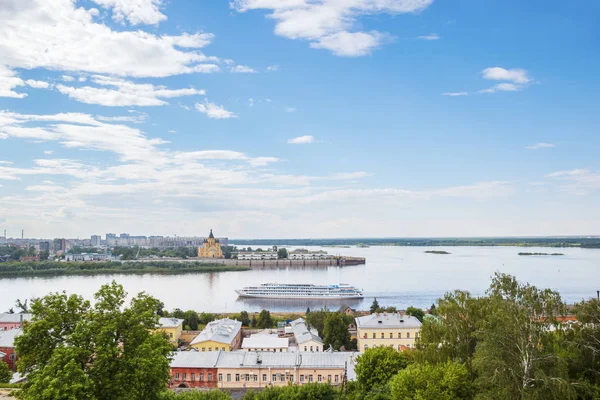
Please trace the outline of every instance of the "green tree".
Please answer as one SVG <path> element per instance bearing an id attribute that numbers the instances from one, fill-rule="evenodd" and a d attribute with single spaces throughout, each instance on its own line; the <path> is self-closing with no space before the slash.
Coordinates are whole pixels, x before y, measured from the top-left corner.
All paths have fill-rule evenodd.
<path id="1" fill-rule="evenodd" d="M 387 384 L 389 380 L 401 370 L 407 366 L 408 362 L 406 355 L 402 352 L 398 352 L 394 349 L 386 346 L 367 349 L 364 353 L 358 356 L 355 369 L 357 380 L 363 391 L 369 393 L 373 388 Z"/>
<path id="2" fill-rule="evenodd" d="M 379 304 L 377 300 L 377 298 L 374 298 L 373 302 L 370 308 L 370 312 L 373 313 L 377 313 L 380 308 Z"/>
<path id="3" fill-rule="evenodd" d="M 255 328 L 257 325 L 257 320 L 256 315 L 253 315 L 251 320 L 251 324 L 250 324 L 252 328 Z"/>
<path id="4" fill-rule="evenodd" d="M 169 357 L 172 347 L 162 335 L 154 331 L 158 327 L 157 300 L 143 293 L 137 295 L 125 306 L 126 292 L 114 280 L 111 284 L 103 285 L 95 295 L 95 305 L 79 296 L 55 293 L 33 301 L 31 307 L 33 320 L 24 326 L 23 333 L 16 338 L 16 351 L 19 355 L 18 371 L 29 376 L 19 396 L 27 400 L 74 399 L 157 399 L 166 386 L 169 376 Z"/>
<path id="5" fill-rule="evenodd" d="M 437 310 L 435 304 L 432 304 L 429 310 L 429 313 L 432 315 L 437 316 Z"/>
<path id="6" fill-rule="evenodd" d="M 325 318 L 331 313 L 325 308 L 322 309 L 317 311 L 311 311 L 306 317 L 306 321 L 309 327 L 316 329 L 322 338 L 324 335 Z"/>
<path id="7" fill-rule="evenodd" d="M 0 383 L 8 383 L 11 379 L 13 375 L 13 373 L 10 369 L 8 365 L 4 361 L 0 360 Z"/>
<path id="8" fill-rule="evenodd" d="M 574 379 L 580 382 L 587 382 L 595 387 L 600 398 L 600 300 L 596 299 L 592 299 L 588 301 L 583 301 L 575 305 L 575 313 L 579 323 L 573 325 L 572 329 L 567 332 L 572 332 L 572 343 L 575 350 L 575 356 L 569 357 L 571 373 Z"/>
<path id="9" fill-rule="evenodd" d="M 423 322 L 423 319 L 425 314 L 423 310 L 422 309 L 410 306 L 406 310 L 406 314 L 416 317 L 420 322 Z"/>
<path id="10" fill-rule="evenodd" d="M 226 392 L 218 390 L 212 390 L 206 391 L 195 390 L 191 391 L 187 391 L 176 393 L 169 391 L 165 391 L 160 398 L 160 400 L 230 400 L 231 398 L 230 394 Z"/>
<path id="11" fill-rule="evenodd" d="M 271 328 L 273 325 L 273 321 L 271 317 L 270 312 L 267 310 L 262 310 L 259 315 L 257 322 L 257 327 L 263 329 L 267 328 Z"/>
<path id="12" fill-rule="evenodd" d="M 512 276 L 496 273 L 488 292 L 489 300 L 485 309 L 485 316 L 477 333 L 478 344 L 474 355 L 473 364 L 478 375 L 476 381 L 479 390 L 478 399 L 565 399 L 574 398 L 575 393 L 568 380 L 566 365 L 554 351 L 554 334 L 548 330 L 549 325 L 556 322 L 556 316 L 564 313 L 564 306 L 558 293 L 549 289 L 541 290 L 528 284 L 521 284 Z"/>
<path id="13" fill-rule="evenodd" d="M 24 299 L 26 300 L 23 302 L 19 299 L 17 299 L 15 305 L 20 311 L 18 312 L 21 313 L 29 313 L 30 311 L 28 304 L 28 299 Z"/>
<path id="14" fill-rule="evenodd" d="M 247 311 L 242 311 L 240 314 L 240 320 L 244 326 L 249 326 L 250 322 L 250 319 Z"/>
<path id="15" fill-rule="evenodd" d="M 468 371 L 464 364 L 452 362 L 432 364 L 427 363 L 423 364 L 414 363 L 408 366 L 393 377 L 390 383 L 391 394 L 391 398 L 395 400 L 452 400 L 471 399 L 473 394 L 473 385 L 469 377 Z"/>
<path id="16" fill-rule="evenodd" d="M 347 350 L 350 346 L 350 334 L 347 325 L 342 317 L 341 313 L 328 313 L 324 321 L 323 338 L 326 347 L 332 346 L 330 347 L 334 350 L 339 350 L 342 346 Z"/>
<path id="17" fill-rule="evenodd" d="M 189 310 L 184 312 L 184 324 L 188 326 L 190 330 L 198 330 L 199 320 L 199 316 L 197 312 L 192 310 Z"/>
<path id="18" fill-rule="evenodd" d="M 243 400 L 337 400 L 339 395 L 339 391 L 328 384 L 316 384 L 305 384 L 301 386 L 294 385 L 279 387 L 268 387 L 261 391 L 249 391 L 243 398 Z"/>
<path id="19" fill-rule="evenodd" d="M 288 252 L 286 248 L 279 248 L 277 251 L 278 259 L 287 259 L 288 257 Z"/>

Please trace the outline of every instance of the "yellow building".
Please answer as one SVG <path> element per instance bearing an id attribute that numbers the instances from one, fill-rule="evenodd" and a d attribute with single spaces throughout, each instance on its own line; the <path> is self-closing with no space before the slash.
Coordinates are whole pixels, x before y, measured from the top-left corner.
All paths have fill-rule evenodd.
<path id="1" fill-rule="evenodd" d="M 191 341 L 190 346 L 203 352 L 220 351 L 230 351 L 239 348 L 241 343 L 241 330 L 242 322 L 226 318 L 219 320 L 213 321 L 206 325 L 205 329 L 195 338 Z"/>
<path id="2" fill-rule="evenodd" d="M 184 319 L 168 318 L 160 318 L 158 331 L 163 332 L 171 343 L 176 346 L 177 345 L 182 333 Z"/>
<path id="3" fill-rule="evenodd" d="M 399 351 L 409 348 L 415 348 L 415 341 L 419 335 L 421 327 L 421 322 L 415 317 L 407 315 L 401 315 L 398 313 L 377 313 L 369 315 L 355 318 L 357 330 L 358 342 L 358 349 L 361 353 L 370 348 L 385 346 L 391 347 Z"/>
<path id="4" fill-rule="evenodd" d="M 208 238 L 203 241 L 203 246 L 198 248 L 198 258 L 224 258 L 221 248 L 219 240 L 215 238 L 211 228 L 210 233 Z"/>

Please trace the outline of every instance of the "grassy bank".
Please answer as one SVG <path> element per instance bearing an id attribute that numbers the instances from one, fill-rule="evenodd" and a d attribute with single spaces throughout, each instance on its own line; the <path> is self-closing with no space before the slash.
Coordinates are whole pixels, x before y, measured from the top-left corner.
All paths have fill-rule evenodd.
<path id="1" fill-rule="evenodd" d="M 210 263 L 192 262 L 157 261 L 140 263 L 114 262 L 68 262 L 41 261 L 37 262 L 12 262 L 0 263 L 0 278 L 11 277 L 32 277 L 47 276 L 80 275 L 125 274 L 178 274 L 212 272 L 237 271 L 245 271 L 251 269 L 244 266 L 230 266 Z"/>

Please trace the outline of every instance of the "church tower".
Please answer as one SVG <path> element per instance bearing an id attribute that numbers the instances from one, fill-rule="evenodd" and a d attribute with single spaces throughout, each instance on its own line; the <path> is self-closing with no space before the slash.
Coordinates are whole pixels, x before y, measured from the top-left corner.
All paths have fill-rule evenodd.
<path id="1" fill-rule="evenodd" d="M 211 228 L 208 238 L 204 239 L 203 246 L 198 248 L 198 258 L 224 258 L 221 248 L 219 240 L 215 238 Z"/>

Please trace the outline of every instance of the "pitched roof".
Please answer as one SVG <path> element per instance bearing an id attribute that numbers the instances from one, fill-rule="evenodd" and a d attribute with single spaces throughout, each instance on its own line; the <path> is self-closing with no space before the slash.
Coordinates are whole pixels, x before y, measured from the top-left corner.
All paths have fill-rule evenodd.
<path id="1" fill-rule="evenodd" d="M 14 313 L 0 313 L 0 323 L 19 323 L 22 315 L 24 321 L 31 321 L 32 319 L 32 314 L 28 313 L 20 313 L 22 314 Z"/>
<path id="2" fill-rule="evenodd" d="M 301 318 L 299 318 L 291 322 L 292 329 L 297 342 L 299 344 L 307 342 L 311 340 L 321 343 L 323 343 L 322 339 L 318 335 L 314 330 L 310 330 L 307 326 L 305 320 Z"/>
<path id="3" fill-rule="evenodd" d="M 176 328 L 184 322 L 184 319 L 169 318 L 165 318 L 163 317 L 164 318 L 159 318 L 159 323 L 160 327 L 165 328 Z"/>
<path id="4" fill-rule="evenodd" d="M 202 342 L 209 341 L 213 341 L 221 343 L 231 344 L 231 343 L 240 330 L 242 325 L 241 321 L 237 321 L 226 318 L 219 320 L 213 321 L 206 325 L 205 329 L 197 336 L 192 340 L 191 345 Z"/>
<path id="5" fill-rule="evenodd" d="M 369 315 L 355 318 L 357 324 L 357 328 L 420 328 L 422 324 L 416 317 L 405 315 L 401 315 L 397 313 L 375 313 Z"/>
<path id="6" fill-rule="evenodd" d="M 281 338 L 277 335 L 265 334 L 254 334 L 249 337 L 244 339 L 242 344 L 242 348 L 247 349 L 260 349 L 269 348 L 273 349 L 278 348 L 289 348 L 289 338 Z"/>
<path id="7" fill-rule="evenodd" d="M 22 333 L 22 329 L 11 329 L 13 330 L 0 331 L 0 347 L 3 347 L 14 348 L 14 339 Z"/>
<path id="8" fill-rule="evenodd" d="M 207 352 L 184 351 L 173 353 L 173 357 L 170 364 L 171 368 L 250 368 L 259 366 L 262 368 L 292 368 L 296 367 L 313 368 L 343 368 L 348 365 L 348 372 L 352 369 L 353 364 L 358 353 L 354 352 L 325 352 L 319 353 L 297 352 L 287 352 L 283 353 L 275 352 L 251 352 L 241 351 L 227 352 L 223 351 Z"/>

